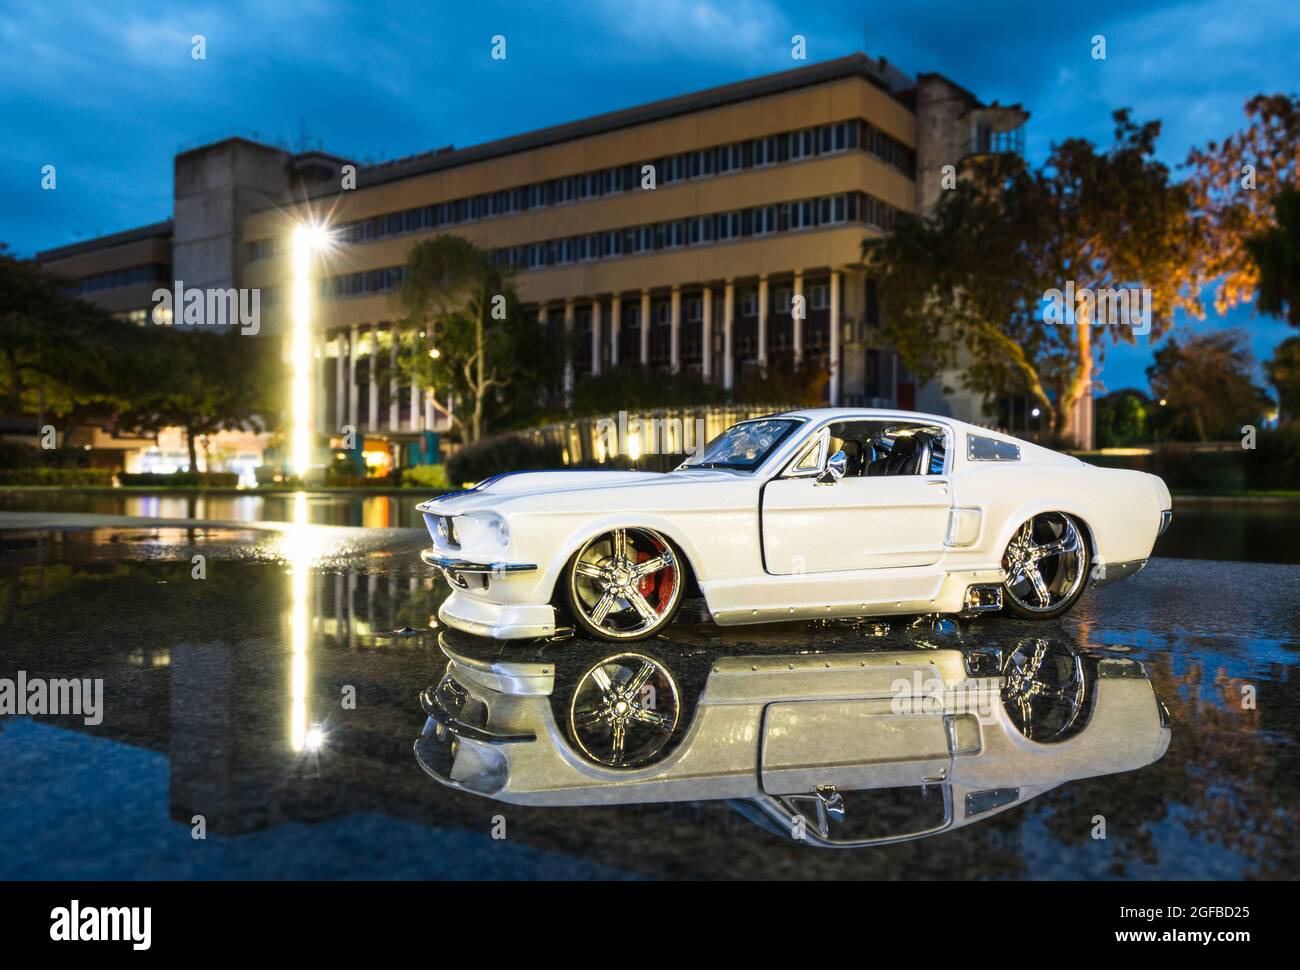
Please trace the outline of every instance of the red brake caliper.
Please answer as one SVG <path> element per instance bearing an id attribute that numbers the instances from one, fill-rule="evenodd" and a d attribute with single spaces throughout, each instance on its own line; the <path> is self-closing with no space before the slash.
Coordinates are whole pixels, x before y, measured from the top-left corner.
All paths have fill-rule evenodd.
<path id="1" fill-rule="evenodd" d="M 648 598 L 650 594 L 658 589 L 660 594 L 657 600 L 652 603 L 659 612 L 659 604 L 665 603 L 672 596 L 672 585 L 675 575 L 675 571 L 667 567 L 657 572 L 651 573 L 641 578 L 638 588 L 642 595 Z M 638 563 L 652 558 L 648 553 L 639 551 L 636 558 Z"/>
<path id="2" fill-rule="evenodd" d="M 657 575 L 653 572 L 642 577 L 639 582 L 639 592 L 644 596 L 648 596 L 654 591 L 657 581 Z M 636 562 L 639 563 L 651 558 L 649 554 L 643 551 L 638 551 L 637 554 Z"/>

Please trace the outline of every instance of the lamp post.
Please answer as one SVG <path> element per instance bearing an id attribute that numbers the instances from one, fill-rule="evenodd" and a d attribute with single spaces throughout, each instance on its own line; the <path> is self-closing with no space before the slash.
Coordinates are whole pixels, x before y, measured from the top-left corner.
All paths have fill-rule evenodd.
<path id="1" fill-rule="evenodd" d="M 329 234 L 322 225 L 306 222 L 295 227 L 292 238 L 292 329 L 291 360 L 292 364 L 290 462 L 291 473 L 301 479 L 310 467 L 315 433 L 312 405 L 313 354 L 312 345 L 312 278 L 316 256 L 329 244 Z"/>

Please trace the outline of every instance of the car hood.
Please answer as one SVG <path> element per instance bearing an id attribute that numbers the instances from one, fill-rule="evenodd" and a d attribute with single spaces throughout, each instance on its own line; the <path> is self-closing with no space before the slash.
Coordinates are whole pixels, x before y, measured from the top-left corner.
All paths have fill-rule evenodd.
<path id="1" fill-rule="evenodd" d="M 530 498 L 576 492 L 597 493 L 633 489 L 638 492 L 680 488 L 693 485 L 713 485 L 749 477 L 741 473 L 719 469 L 687 469 L 666 473 L 633 471 L 565 470 L 506 473 L 489 478 L 470 489 L 437 497 L 419 505 L 418 510 L 447 514 L 458 514 L 478 509 L 499 507 L 506 502 L 515 506 Z"/>

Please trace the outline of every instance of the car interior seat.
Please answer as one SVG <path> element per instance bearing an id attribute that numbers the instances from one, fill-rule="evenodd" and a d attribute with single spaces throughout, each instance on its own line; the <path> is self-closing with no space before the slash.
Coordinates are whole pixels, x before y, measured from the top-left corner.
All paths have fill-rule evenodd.
<path id="1" fill-rule="evenodd" d="M 839 450 L 843 451 L 847 460 L 845 477 L 860 477 L 864 475 L 867 465 L 865 449 L 861 441 L 849 439 L 842 441 L 839 445 Z"/>
<path id="2" fill-rule="evenodd" d="M 877 476 L 917 474 L 916 468 L 922 455 L 916 435 L 901 435 L 895 438 L 888 455 L 870 463 L 867 467 L 867 475 L 872 477 Z"/>

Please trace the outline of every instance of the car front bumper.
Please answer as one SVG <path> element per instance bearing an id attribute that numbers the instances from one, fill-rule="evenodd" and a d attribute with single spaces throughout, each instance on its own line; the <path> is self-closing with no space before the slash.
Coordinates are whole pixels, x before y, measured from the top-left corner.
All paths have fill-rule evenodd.
<path id="1" fill-rule="evenodd" d="M 487 563 L 442 555 L 432 549 L 421 550 L 421 558 L 424 563 L 439 569 L 453 587 L 468 588 L 466 577 L 488 577 L 503 578 L 509 574 L 536 571 L 538 566 L 531 563 L 496 561 Z"/>
<path id="2" fill-rule="evenodd" d="M 439 619 L 446 625 L 459 631 L 497 639 L 514 639 L 551 636 L 556 633 L 556 610 L 548 603 L 515 603 L 501 602 L 488 591 L 513 577 L 535 573 L 539 567 L 531 563 L 498 561 L 484 562 L 443 555 L 437 549 L 425 549 L 420 553 L 423 563 L 439 570 L 452 589 L 452 594 L 439 608 Z"/>
<path id="3" fill-rule="evenodd" d="M 441 605 L 438 612 L 440 621 L 451 628 L 475 635 L 499 639 L 515 639 L 554 636 L 556 632 L 556 610 L 549 604 L 506 604 L 491 602 L 454 588 L 453 593 Z"/>
<path id="4" fill-rule="evenodd" d="M 473 725 L 461 720 L 459 705 L 443 696 L 449 680 L 445 678 L 441 685 L 421 691 L 420 702 L 426 714 L 426 722 L 421 735 L 414 744 L 414 753 L 418 764 L 428 775 L 446 786 L 474 794 L 489 796 L 497 795 L 506 785 L 509 777 L 508 762 L 503 754 L 495 750 L 496 746 L 532 742 L 537 739 L 534 733 L 505 734 L 486 727 Z"/>

